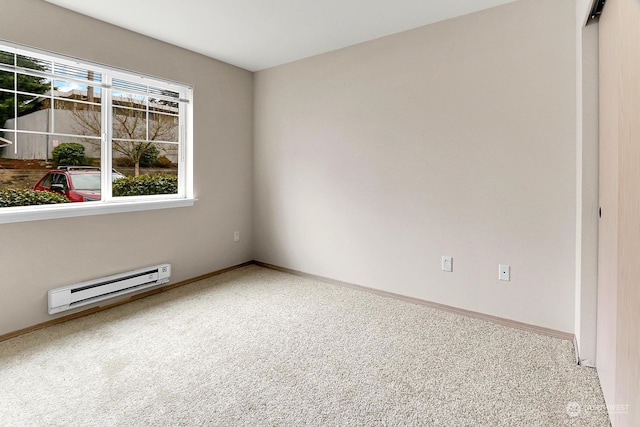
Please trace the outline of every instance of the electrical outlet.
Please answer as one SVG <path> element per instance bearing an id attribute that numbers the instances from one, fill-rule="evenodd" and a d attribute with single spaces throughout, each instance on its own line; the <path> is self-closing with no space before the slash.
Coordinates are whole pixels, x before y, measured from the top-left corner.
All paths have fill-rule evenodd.
<path id="1" fill-rule="evenodd" d="M 510 266 L 508 265 L 504 265 L 500 264 L 499 267 L 499 280 L 504 281 L 510 281 Z"/>
<path id="2" fill-rule="evenodd" d="M 442 259 L 442 267 L 441 265 L 442 270 L 448 272 L 452 272 L 452 257 L 448 256 L 443 256 Z"/>
<path id="3" fill-rule="evenodd" d="M 240 239 L 240 231 L 235 231 L 234 234 L 234 242 L 238 242 Z"/>

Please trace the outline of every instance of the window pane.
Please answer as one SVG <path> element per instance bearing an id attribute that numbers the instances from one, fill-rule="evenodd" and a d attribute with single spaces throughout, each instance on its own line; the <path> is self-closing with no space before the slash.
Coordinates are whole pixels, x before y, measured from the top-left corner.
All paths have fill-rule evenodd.
<path id="1" fill-rule="evenodd" d="M 4 131 L 0 131 L 0 159 L 4 157 L 9 157 L 14 149 L 15 136 L 15 132 Z M 2 169 L 0 167 L 0 172 Z"/>
<path id="2" fill-rule="evenodd" d="M 52 69 L 52 65 L 51 61 L 48 61 L 26 56 L 20 55 L 16 55 L 17 66 L 20 67 L 37 71 L 50 73 Z"/>
<path id="3" fill-rule="evenodd" d="M 178 129 L 179 129 L 177 116 L 155 113 L 151 113 L 149 117 L 149 139 L 152 140 L 171 142 L 178 142 Z"/>
<path id="4" fill-rule="evenodd" d="M 59 193 L 55 194 L 51 191 L 50 181 L 47 188 L 40 188 L 43 192 L 33 191 L 36 184 L 51 171 L 44 159 L 50 154 L 50 146 L 47 135 L 30 135 L 18 134 L 16 139 L 16 134 L 8 134 L 4 135 L 13 142 L 12 146 L 1 148 L 2 154 L 0 161 L 0 207 L 25 206 L 67 201 L 66 197 Z"/>
<path id="5" fill-rule="evenodd" d="M 47 132 L 50 128 L 49 122 L 50 118 L 49 116 L 48 99 L 41 100 L 41 98 L 30 95 L 17 95 L 18 105 L 18 118 L 17 129 L 21 130 L 41 132 Z"/>
<path id="6" fill-rule="evenodd" d="M 54 86 L 56 90 L 55 95 L 56 97 L 69 99 L 80 100 L 99 104 L 101 99 L 101 88 L 98 86 L 91 86 L 75 82 L 60 80 L 54 80 Z"/>
<path id="7" fill-rule="evenodd" d="M 149 94 L 161 95 L 165 97 L 176 98 L 174 99 L 179 99 L 179 93 L 165 89 L 157 88 L 153 87 L 149 87 L 148 90 Z"/>
<path id="8" fill-rule="evenodd" d="M 147 140 L 147 112 L 143 110 L 132 108 L 118 107 L 114 107 L 112 117 L 112 128 L 114 140 Z"/>
<path id="9" fill-rule="evenodd" d="M 52 154 L 50 159 L 55 166 L 94 167 L 99 168 L 101 164 L 100 140 L 90 140 L 83 138 L 77 138 L 60 135 L 51 135 L 50 137 Z"/>
<path id="10" fill-rule="evenodd" d="M 150 111 L 157 111 L 169 114 L 179 114 L 179 102 L 175 102 L 161 99 L 150 98 L 149 107 Z"/>
<path id="11" fill-rule="evenodd" d="M 133 196 L 163 194 L 178 194 L 178 145 L 147 142 L 114 142 L 113 150 L 114 167 L 126 177 L 123 181 L 114 181 L 113 196 Z"/>
<path id="12" fill-rule="evenodd" d="M 154 166 L 157 168 L 161 168 L 165 170 L 165 172 L 178 175 L 178 164 L 179 146 L 178 144 L 162 143 L 156 143 L 154 144 L 158 151 L 158 157 L 156 161 Z"/>
<path id="13" fill-rule="evenodd" d="M 100 104 L 93 104 L 55 99 L 54 102 L 54 115 L 53 132 L 65 134 L 80 135 L 84 135 L 94 137 L 100 137 L 101 133 L 101 121 L 102 121 Z M 97 144 L 101 144 L 98 139 Z"/>
<path id="14" fill-rule="evenodd" d="M 15 58 L 14 54 L 9 52 L 3 51 L 0 50 L 0 64 L 3 64 L 14 65 Z"/>
<path id="15" fill-rule="evenodd" d="M 131 108 L 140 108 L 145 109 L 146 107 L 147 97 L 139 94 L 132 93 L 113 90 L 112 94 L 113 102 L 113 106 L 120 105 Z"/>
<path id="16" fill-rule="evenodd" d="M 50 95 L 51 85 L 51 79 L 25 74 L 17 73 L 17 89 L 18 91 L 36 95 L 41 95 L 43 94 Z"/>
<path id="17" fill-rule="evenodd" d="M 39 135 L 8 132 L 5 131 L 0 145 L 4 145 L 0 150 L 0 155 L 3 168 L 16 169 L 31 169 L 33 165 L 40 162 L 44 163 L 50 157 L 51 149 L 47 135 Z M 31 186 L 35 182 L 31 182 Z M 47 166 L 43 164 L 42 167 Z"/>
<path id="18" fill-rule="evenodd" d="M 48 99 L 42 99 L 33 95 L 16 95 L 13 93 L 0 91 L 0 127 L 7 129 L 13 129 L 16 125 L 16 100 L 17 102 L 17 108 L 18 120 L 17 129 L 32 131 L 40 131 L 44 132 L 48 131 Z"/>
<path id="19" fill-rule="evenodd" d="M 156 111 L 167 114 L 171 114 L 178 115 L 179 113 L 179 102 L 168 101 L 163 99 L 150 98 L 149 103 L 149 111 Z"/>
<path id="20" fill-rule="evenodd" d="M 145 84 L 136 83 L 115 78 L 112 81 L 112 86 L 116 89 L 122 89 L 125 91 L 123 92 L 132 93 L 130 92 L 146 93 L 148 92 L 147 87 Z"/>
<path id="21" fill-rule="evenodd" d="M 2 92 L 0 90 L 0 128 L 9 129 L 13 129 L 15 125 L 15 97 L 14 93 Z"/>
<path id="22" fill-rule="evenodd" d="M 79 138 L 73 138 L 60 136 L 52 140 L 54 168 L 64 171 L 53 177 L 52 183 L 66 184 L 65 195 L 72 202 L 88 202 L 101 200 L 101 187 L 100 154 L 99 140 L 94 142 Z"/>
<path id="23" fill-rule="evenodd" d="M 84 68 L 76 67 L 65 64 L 54 63 L 54 70 L 53 74 L 62 78 L 70 78 L 76 80 L 81 80 L 91 82 L 102 82 L 102 73 Z"/>
<path id="24" fill-rule="evenodd" d="M 4 89 L 13 91 L 15 89 L 14 86 L 14 73 L 8 71 L 0 70 L 0 89 Z"/>

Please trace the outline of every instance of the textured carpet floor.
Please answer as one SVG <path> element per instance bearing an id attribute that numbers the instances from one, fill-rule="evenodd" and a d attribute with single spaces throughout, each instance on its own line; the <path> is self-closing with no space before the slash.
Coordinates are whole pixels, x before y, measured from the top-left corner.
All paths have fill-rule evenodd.
<path id="1" fill-rule="evenodd" d="M 572 343 L 353 289 L 319 282 L 251 266 L 0 343 L 0 425 L 16 426 L 368 426 L 609 426 L 596 371 L 574 365 Z"/>

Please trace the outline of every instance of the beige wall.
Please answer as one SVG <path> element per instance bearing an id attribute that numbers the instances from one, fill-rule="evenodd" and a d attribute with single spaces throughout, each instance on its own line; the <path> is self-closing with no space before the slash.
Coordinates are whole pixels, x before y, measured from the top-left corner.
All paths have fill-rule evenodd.
<path id="1" fill-rule="evenodd" d="M 173 280 L 178 281 L 251 260 L 252 110 L 253 77 L 250 72 L 84 17 L 38 0 L 3 1 L 0 17 L 0 39 L 195 85 L 194 112 L 195 194 L 199 200 L 194 207 L 14 224 L 0 225 L 1 248 L 0 265 L 0 335 L 48 320 L 46 294 L 48 289 L 161 262 L 173 263 Z M 242 241 L 233 243 L 233 233 L 236 229 L 242 231 Z"/>
<path id="2" fill-rule="evenodd" d="M 572 0 L 525 0 L 256 73 L 255 80 L 254 201 L 255 259 L 284 267 L 567 332 L 574 332 L 574 306 L 576 270 L 576 89 L 576 3 Z M 512 282 L 498 282 L 498 263 L 511 264 Z M 442 255 L 454 256 L 454 273 L 439 270 Z"/>
<path id="3" fill-rule="evenodd" d="M 600 203 L 602 210 L 599 239 L 599 255 L 597 367 L 605 398 L 612 409 L 610 413 L 613 426 L 640 426 L 640 285 L 640 180 L 640 123 L 637 118 L 640 104 L 640 3 L 636 0 L 608 0 L 600 21 Z M 616 411 L 614 405 L 621 405 L 623 410 Z"/>
<path id="4" fill-rule="evenodd" d="M 34 0 L 7 3 L 0 19 L 2 39 L 196 85 L 196 191 L 200 201 L 192 208 L 0 226 L 4 242 L 11 242 L 12 249 L 0 262 L 7 273 L 0 286 L 11 295 L 0 315 L 0 334 L 49 319 L 45 312 L 45 289 L 162 261 L 173 262 L 176 281 L 244 261 L 255 258 L 287 267 L 578 334 L 579 341 L 592 345 L 593 305 L 581 286 L 593 276 L 590 260 L 591 240 L 589 218 L 579 211 L 590 209 L 590 199 L 581 197 L 591 167 L 581 151 L 580 96 L 580 84 L 571 68 L 582 70 L 574 52 L 578 36 L 569 34 L 589 11 L 591 1 L 519 2 L 258 73 L 256 92 L 256 208 L 253 215 L 260 239 L 251 245 L 252 81 L 251 73 Z M 43 241 L 66 240 L 67 257 L 78 260 L 71 269 Z M 513 282 L 501 283 L 496 280 L 498 262 L 512 264 Z M 454 255 L 454 274 L 439 272 L 440 255 Z M 549 11 L 545 19 L 525 25 L 538 7 Z M 108 259 L 89 253 L 100 237 Z M 237 228 L 243 232 L 242 242 L 234 244 L 230 236 Z M 178 249 L 194 241 L 194 251 Z"/>

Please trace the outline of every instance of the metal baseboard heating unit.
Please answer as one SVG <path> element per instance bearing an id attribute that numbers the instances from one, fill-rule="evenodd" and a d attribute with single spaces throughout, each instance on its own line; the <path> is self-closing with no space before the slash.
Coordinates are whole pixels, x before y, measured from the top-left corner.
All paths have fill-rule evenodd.
<path id="1" fill-rule="evenodd" d="M 170 282 L 171 264 L 163 264 L 145 268 L 84 282 L 65 287 L 48 290 L 48 313 L 53 314 L 83 306 L 166 283 Z"/>

